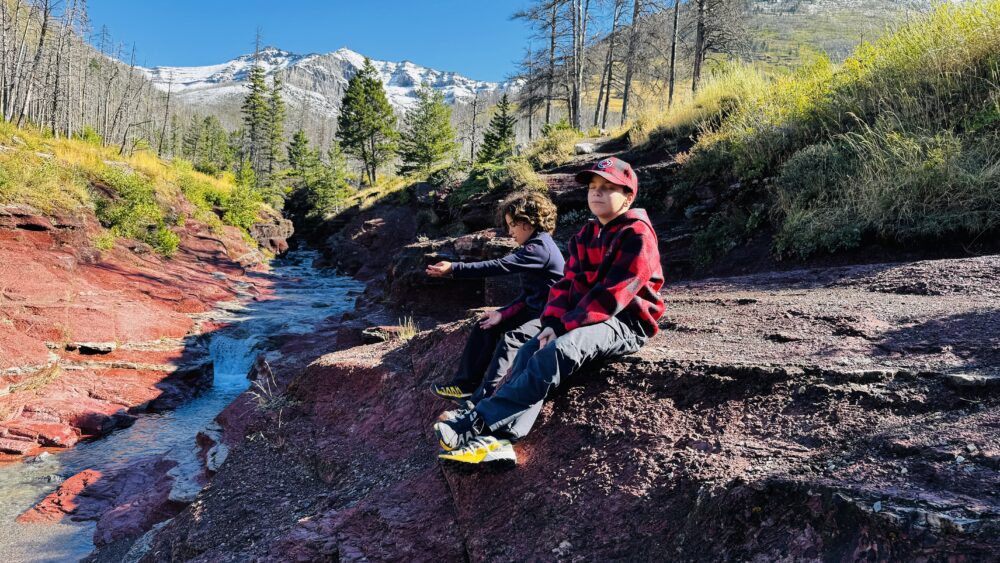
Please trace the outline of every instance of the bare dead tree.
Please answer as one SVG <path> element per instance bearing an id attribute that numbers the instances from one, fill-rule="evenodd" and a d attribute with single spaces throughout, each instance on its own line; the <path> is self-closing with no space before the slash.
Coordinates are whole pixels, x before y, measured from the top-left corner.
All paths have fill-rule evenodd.
<path id="1" fill-rule="evenodd" d="M 606 128 L 607 115 L 611 96 L 613 79 L 613 68 L 615 60 L 615 50 L 618 33 L 619 24 L 625 5 L 625 0 L 614 0 L 612 18 L 612 27 L 607 39 L 608 43 L 604 66 L 601 75 L 601 82 L 598 89 L 598 97 L 595 107 L 593 125 L 597 126 L 599 122 L 602 128 Z"/>
<path id="2" fill-rule="evenodd" d="M 669 77 L 668 108 L 672 107 L 674 96 L 676 73 L 676 55 L 678 35 L 678 26 L 680 7 L 680 0 L 674 0 L 673 15 L 673 21 L 671 39 Z"/>
<path id="3" fill-rule="evenodd" d="M 168 78 L 168 88 L 165 102 L 163 122 L 162 123 L 157 151 L 158 156 L 163 156 L 163 142 L 165 137 L 167 124 L 169 120 L 170 110 L 170 100 L 173 82 L 173 73 L 172 70 Z"/>
<path id="4" fill-rule="evenodd" d="M 633 7 L 630 37 L 626 65 L 626 72 L 622 102 L 622 111 L 620 124 L 624 125 L 628 117 L 628 109 L 632 87 L 632 80 L 636 62 L 635 59 L 639 41 L 639 17 L 642 6 L 641 0 L 633 0 Z"/>
<path id="5" fill-rule="evenodd" d="M 30 102 L 38 70 L 44 51 L 45 40 L 48 34 L 48 28 L 52 13 L 52 4 L 51 0 L 42 0 L 38 8 L 41 10 L 42 18 L 41 28 L 39 34 L 38 43 L 28 75 L 26 91 L 22 99 L 21 107 L 18 113 L 17 121 L 17 125 L 21 127 Z"/>

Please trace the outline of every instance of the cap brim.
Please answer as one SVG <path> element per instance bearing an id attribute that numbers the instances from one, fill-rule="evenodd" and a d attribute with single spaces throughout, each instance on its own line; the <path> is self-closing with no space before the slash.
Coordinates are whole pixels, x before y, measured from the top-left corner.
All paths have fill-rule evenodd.
<path id="1" fill-rule="evenodd" d="M 575 177 L 576 181 L 581 184 L 588 184 L 594 175 L 598 175 L 604 178 L 610 182 L 623 187 L 631 189 L 627 184 L 623 184 L 620 179 L 607 172 L 592 170 L 588 170 L 577 173 Z"/>

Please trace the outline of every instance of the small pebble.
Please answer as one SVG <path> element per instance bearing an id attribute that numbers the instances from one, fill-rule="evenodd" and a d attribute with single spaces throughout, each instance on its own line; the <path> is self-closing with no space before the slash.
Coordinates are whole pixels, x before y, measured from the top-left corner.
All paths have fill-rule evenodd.
<path id="1" fill-rule="evenodd" d="M 965 460 L 965 458 L 963 456 L 959 455 L 955 457 L 955 463 L 959 464 L 964 462 Z"/>
<path id="2" fill-rule="evenodd" d="M 873 506 L 873 510 L 877 513 L 881 511 L 882 505 L 881 501 L 876 501 Z"/>

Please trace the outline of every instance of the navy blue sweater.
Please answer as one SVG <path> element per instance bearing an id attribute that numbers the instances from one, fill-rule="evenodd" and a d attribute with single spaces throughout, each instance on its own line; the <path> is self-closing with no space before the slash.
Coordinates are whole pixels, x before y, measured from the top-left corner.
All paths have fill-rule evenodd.
<path id="1" fill-rule="evenodd" d="M 508 318 L 527 308 L 532 314 L 540 315 L 546 304 L 550 287 L 563 277 L 564 269 L 564 258 L 549 233 L 536 231 L 517 251 L 502 258 L 484 261 L 467 263 L 452 263 L 452 274 L 454 278 L 462 279 L 487 277 L 519 273 L 522 291 L 515 300 L 499 310 L 503 318 Z"/>

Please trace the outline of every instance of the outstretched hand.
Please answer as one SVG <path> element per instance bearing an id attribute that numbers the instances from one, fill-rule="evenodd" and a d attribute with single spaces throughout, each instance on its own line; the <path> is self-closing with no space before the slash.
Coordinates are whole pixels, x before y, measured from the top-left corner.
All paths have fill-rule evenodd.
<path id="1" fill-rule="evenodd" d="M 551 327 L 545 327 L 536 337 L 539 342 L 539 351 L 543 348 L 550 342 L 554 341 L 557 337 L 554 331 Z"/>
<path id="2" fill-rule="evenodd" d="M 433 277 L 444 277 L 451 274 L 453 270 L 451 261 L 441 261 L 435 264 L 427 266 L 426 271 L 426 275 Z"/>
<path id="3" fill-rule="evenodd" d="M 499 324 L 502 319 L 502 314 L 497 310 L 485 312 L 479 319 L 479 326 L 483 329 L 489 329 Z"/>

